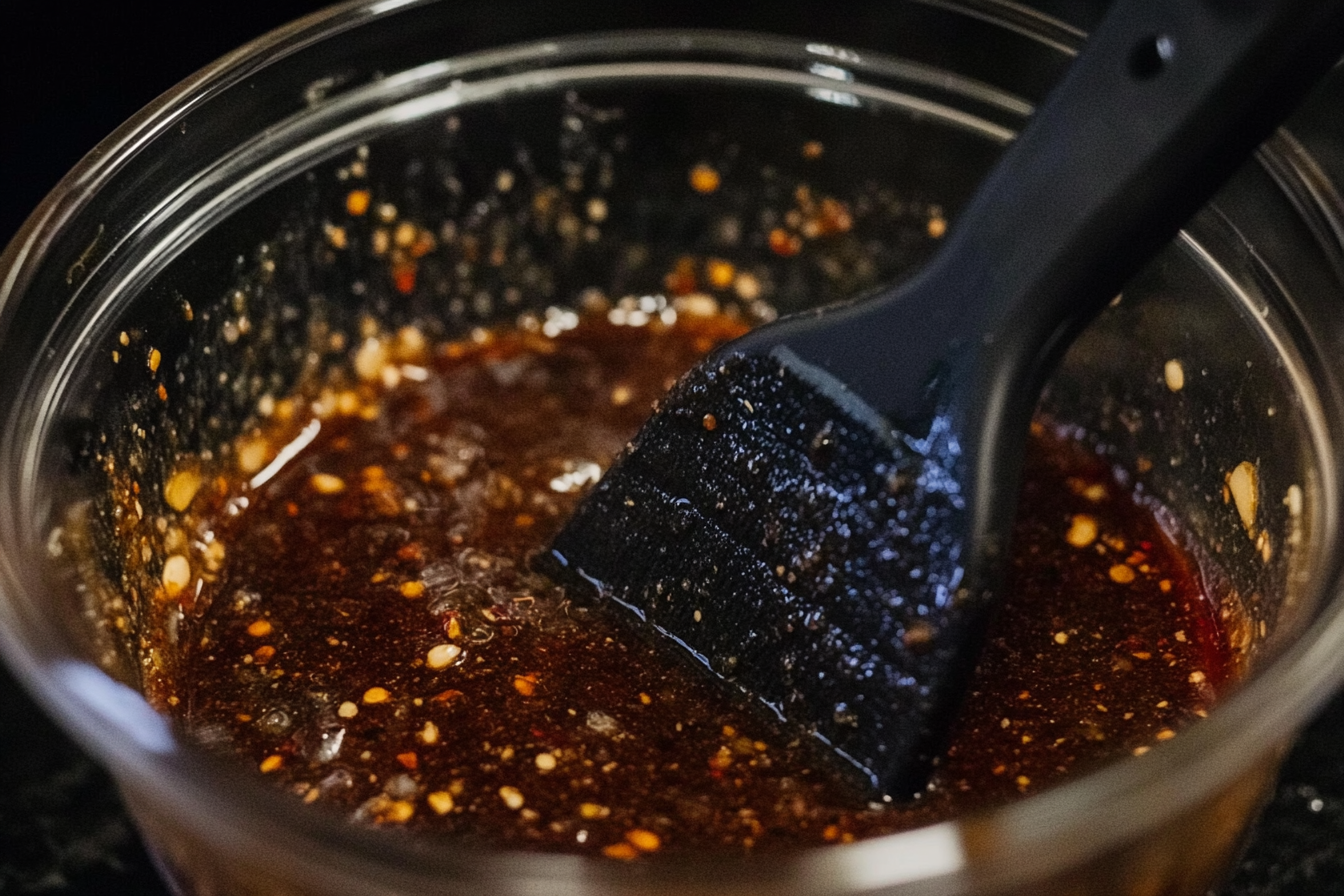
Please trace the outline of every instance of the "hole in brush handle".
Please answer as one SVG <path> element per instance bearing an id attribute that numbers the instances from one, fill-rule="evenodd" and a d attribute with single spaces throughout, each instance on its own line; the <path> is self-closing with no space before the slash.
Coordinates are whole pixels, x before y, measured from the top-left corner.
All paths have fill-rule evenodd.
<path id="1" fill-rule="evenodd" d="M 1132 50 L 1128 61 L 1129 71 L 1137 80 L 1148 80 L 1160 74 L 1175 56 L 1175 43 L 1168 35 L 1155 35 L 1139 41 Z"/>

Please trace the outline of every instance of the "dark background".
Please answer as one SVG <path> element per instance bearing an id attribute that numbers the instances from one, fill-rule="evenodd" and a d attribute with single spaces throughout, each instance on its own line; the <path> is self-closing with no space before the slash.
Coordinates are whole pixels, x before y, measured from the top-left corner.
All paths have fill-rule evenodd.
<path id="1" fill-rule="evenodd" d="M 7 241 L 33 207 L 84 154 L 135 111 L 207 63 L 275 27 L 327 5 L 319 0 L 272 0 L 263 4 L 194 0 L 99 0 L 78 5 L 47 0 L 27 0 L 0 14 L 0 209 L 0 239 Z M 712 4 L 632 2 L 628 0 L 454 0 L 461 23 L 460 45 L 444 49 L 455 52 L 564 33 L 639 26 L 678 26 L 752 29 L 794 34 L 880 49 L 893 28 L 880 0 L 733 0 Z M 1105 0 L 1037 0 L 1037 4 L 1084 28 L 1094 22 Z"/>
<path id="2" fill-rule="evenodd" d="M 74 4 L 29 0 L 0 13 L 0 245 L 9 240 L 39 201 L 80 158 L 135 111 L 202 66 L 268 30 L 323 6 L 312 0 L 272 0 L 264 5 L 158 0 Z M 163 896 L 164 892 L 107 777 L 43 716 L 0 666 L 0 894 Z M 805 35 L 881 50 L 888 30 L 881 1 L 791 0 L 720 2 L 709 12 L 663 4 L 593 0 L 526 2 L 502 0 L 456 0 L 462 24 L 457 52 L 558 33 L 646 25 L 681 25 L 762 30 Z M 1246 855 L 1220 896 L 1322 896 L 1344 890 L 1344 701 L 1336 697 L 1289 758 L 1278 791 L 1253 835 Z M 1337 91 L 1317 96 L 1298 130 L 1344 181 L 1344 73 L 1336 72 Z M 1083 28 L 1094 23 L 1105 3 L 1094 0 L 1041 0 L 1036 4 Z"/>

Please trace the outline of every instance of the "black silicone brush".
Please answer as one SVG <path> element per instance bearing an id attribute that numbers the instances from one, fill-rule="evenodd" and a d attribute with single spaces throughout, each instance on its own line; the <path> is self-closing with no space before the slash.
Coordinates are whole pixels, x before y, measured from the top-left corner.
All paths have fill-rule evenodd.
<path id="1" fill-rule="evenodd" d="M 1045 377 L 1072 337 L 1251 153 L 1344 49 L 1344 3 L 1236 0 L 1118 0 L 1061 82 L 961 214 L 940 254 L 912 281 L 865 300 L 787 319 L 755 331 L 718 351 L 679 382 L 555 541 L 547 562 L 560 580 L 595 587 L 792 722 L 808 727 L 892 795 L 905 796 L 922 786 L 978 656 L 983 629 L 997 602 L 1030 416 Z"/>

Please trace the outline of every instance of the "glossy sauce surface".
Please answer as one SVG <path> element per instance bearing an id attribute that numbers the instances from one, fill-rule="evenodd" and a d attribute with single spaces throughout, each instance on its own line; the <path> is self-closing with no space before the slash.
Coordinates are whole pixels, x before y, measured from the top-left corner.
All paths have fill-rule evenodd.
<path id="1" fill-rule="evenodd" d="M 330 806 L 359 822 L 440 831 L 482 843 L 629 857 L 669 850 L 775 848 L 852 839 L 912 827 L 1037 790 L 1109 757 L 1146 752 L 1203 712 L 1232 671 L 1232 658 L 1194 561 L 1176 547 L 1180 534 L 1165 512 L 1146 503 L 1098 454 L 1045 422 L 1034 427 L 1015 545 L 1011 595 L 992 632 L 966 706 L 928 792 L 909 805 L 865 803 L 809 736 L 775 722 L 746 696 L 726 691 L 664 643 L 644 638 L 605 608 L 581 605 L 527 567 L 672 381 L 708 349 L 743 329 L 729 317 L 686 314 L 626 327 L 596 316 L 563 322 L 564 327 L 479 331 L 470 339 L 432 348 L 413 332 L 371 336 L 356 356 L 358 379 L 323 393 L 319 423 L 289 408 L 250 440 L 295 447 L 288 462 L 253 472 L 250 479 L 222 475 L 195 497 L 191 512 L 222 544 L 220 573 L 188 604 L 179 677 L 159 683 L 157 696 L 197 741 L 243 758 L 304 802 Z"/>

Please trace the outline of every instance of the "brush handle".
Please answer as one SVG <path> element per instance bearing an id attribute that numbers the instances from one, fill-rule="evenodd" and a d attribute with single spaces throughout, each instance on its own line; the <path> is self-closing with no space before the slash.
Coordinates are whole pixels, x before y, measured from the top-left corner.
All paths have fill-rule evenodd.
<path id="1" fill-rule="evenodd" d="M 1127 280 L 1166 243 L 1290 112 L 1344 50 L 1344 2 L 1312 0 L 1186 0 L 1122 0 L 1115 5 L 1066 76 L 994 170 L 958 223 L 927 287 L 958 298 L 963 338 L 978 336 L 997 378 L 1038 387 L 1071 336 L 1121 290 Z M 908 298 L 890 310 L 907 316 Z"/>
<path id="2" fill-rule="evenodd" d="M 1064 346 L 1179 229 L 1273 130 L 1344 51 L 1344 2 L 1334 0 L 1117 0 L 1064 77 L 954 222 L 947 244 L 918 277 L 888 294 L 849 306 L 804 315 L 751 333 L 730 349 L 757 354 L 779 344 L 835 376 L 868 404 L 897 422 L 929 414 L 929 384 L 940 372 L 988 365 L 993 379 L 1033 393 Z"/>
<path id="3" fill-rule="evenodd" d="M 959 350 L 942 341 L 943 355 L 923 362 L 946 370 L 949 424 L 961 442 L 964 481 L 971 496 L 970 537 L 989 547 L 988 563 L 1004 550 L 994 537 L 1009 530 L 1027 425 L 1046 377 L 1075 336 L 1177 232 L 1255 150 L 1344 51 L 1344 2 L 1227 0 L 1119 0 L 1067 74 L 976 195 L 917 293 L 887 304 L 887 322 L 910 317 L 911 301 L 922 307 L 942 295 L 948 318 L 939 324 L 961 341 Z"/>
<path id="4" fill-rule="evenodd" d="M 1006 532 L 1016 490 L 1026 426 L 1046 375 L 1076 333 L 1099 312 L 1294 107 L 1344 50 L 1344 3 L 1339 0 L 1117 0 L 1071 67 L 953 224 L 947 245 L 914 280 L 874 299 L 781 321 L 726 347 L 727 353 L 767 353 L 782 348 L 829 375 L 899 428 L 914 432 L 939 414 L 954 437 L 970 512 L 970 536 L 995 554 L 994 534 Z"/>

